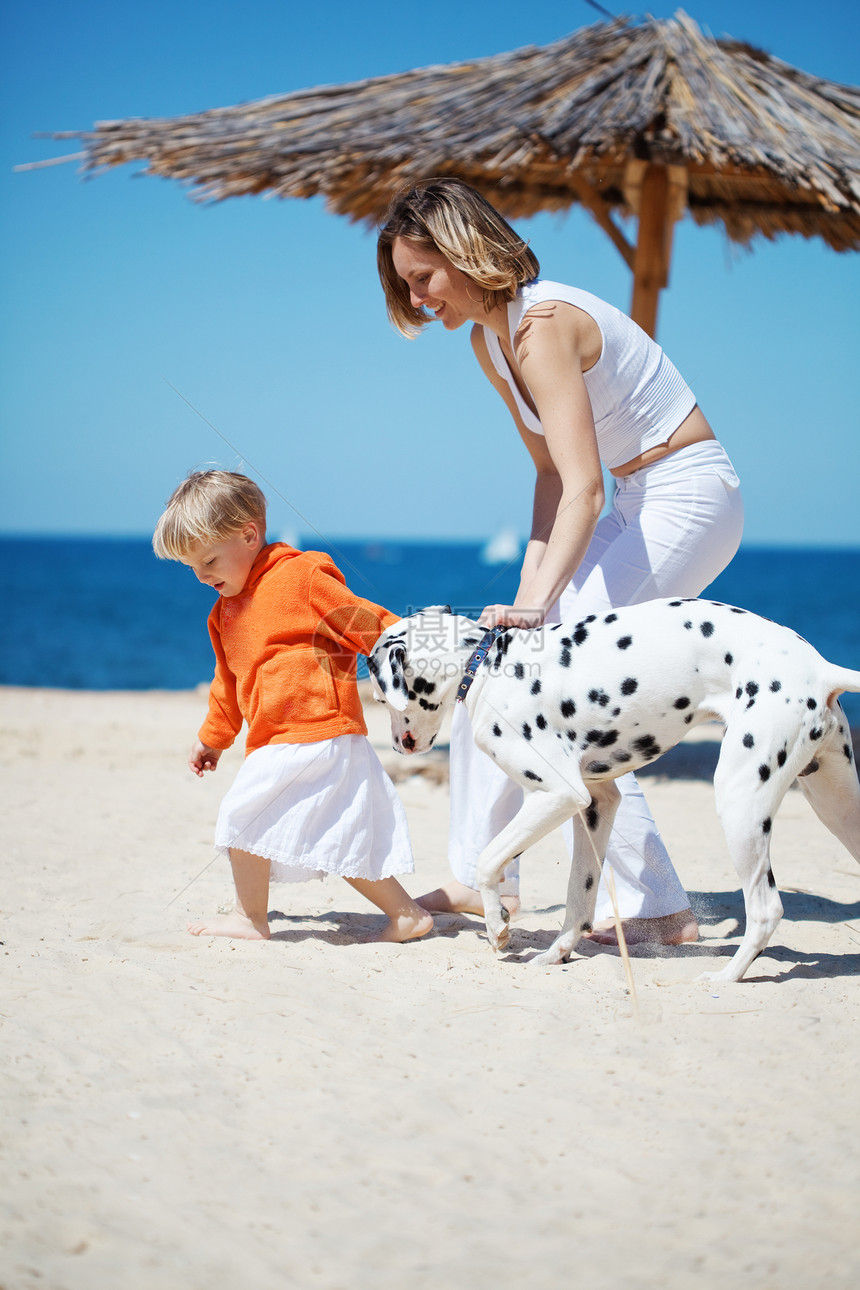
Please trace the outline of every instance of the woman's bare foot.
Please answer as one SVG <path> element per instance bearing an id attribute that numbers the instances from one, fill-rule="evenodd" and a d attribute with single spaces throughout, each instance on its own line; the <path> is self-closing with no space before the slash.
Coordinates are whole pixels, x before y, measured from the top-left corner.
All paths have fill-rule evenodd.
<path id="1" fill-rule="evenodd" d="M 697 941 L 699 937 L 698 923 L 691 908 L 670 915 L 651 919 L 640 918 L 624 919 L 622 923 L 627 944 L 651 944 L 674 945 Z M 602 945 L 617 946 L 618 942 L 614 920 L 604 920 L 595 924 L 593 931 L 584 938 Z"/>
<path id="2" fill-rule="evenodd" d="M 417 915 L 403 913 L 387 921 L 379 933 L 368 938 L 367 943 L 403 943 L 409 940 L 423 937 L 433 930 L 434 921 L 431 915 L 421 909 Z"/>
<path id="3" fill-rule="evenodd" d="M 210 935 L 249 940 L 270 939 L 270 929 L 267 921 L 253 920 L 237 908 L 228 913 L 206 920 L 196 921 L 188 925 L 188 931 L 195 936 Z"/>
<path id="4" fill-rule="evenodd" d="M 479 892 L 455 880 L 443 886 L 415 899 L 416 903 L 424 909 L 431 912 L 446 913 L 464 913 L 483 917 L 484 913 L 483 903 Z M 513 917 L 519 913 L 520 905 L 519 896 L 503 895 L 501 899 L 502 904 Z"/>

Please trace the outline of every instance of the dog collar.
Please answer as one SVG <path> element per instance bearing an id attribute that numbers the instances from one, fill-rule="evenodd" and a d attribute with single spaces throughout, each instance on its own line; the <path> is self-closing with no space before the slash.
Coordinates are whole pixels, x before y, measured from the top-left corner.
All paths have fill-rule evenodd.
<path id="1" fill-rule="evenodd" d="M 474 680 L 478 668 L 486 658 L 493 643 L 508 628 L 503 625 L 498 625 L 486 632 L 477 647 L 470 656 L 456 694 L 456 702 L 463 702 Z"/>

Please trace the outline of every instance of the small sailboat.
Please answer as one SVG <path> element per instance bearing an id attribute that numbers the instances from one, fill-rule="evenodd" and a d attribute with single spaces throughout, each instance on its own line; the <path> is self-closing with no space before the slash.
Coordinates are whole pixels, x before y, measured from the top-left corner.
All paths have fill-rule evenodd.
<path id="1" fill-rule="evenodd" d="M 509 563 L 518 559 L 521 549 L 520 538 L 513 528 L 503 528 L 484 546 L 481 552 L 481 559 L 483 563 L 492 565 Z"/>

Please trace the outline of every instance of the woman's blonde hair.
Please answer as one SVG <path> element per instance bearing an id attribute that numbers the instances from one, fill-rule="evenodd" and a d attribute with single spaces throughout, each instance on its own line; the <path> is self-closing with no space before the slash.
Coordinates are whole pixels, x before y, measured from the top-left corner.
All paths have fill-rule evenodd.
<path id="1" fill-rule="evenodd" d="M 433 318 L 425 309 L 412 306 L 408 285 L 395 272 L 392 255 L 393 242 L 399 237 L 438 252 L 482 288 L 484 307 L 488 312 L 497 305 L 512 300 L 520 286 L 538 276 L 540 266 L 535 254 L 493 206 L 472 187 L 454 178 L 432 178 L 397 194 L 389 205 L 378 234 L 377 263 L 390 320 L 400 332 L 412 338 Z"/>
<path id="2" fill-rule="evenodd" d="M 265 536 L 266 499 L 259 487 L 249 478 L 241 474 L 219 470 L 193 471 L 173 492 L 156 527 L 152 545 L 157 558 L 177 560 L 184 558 L 194 546 L 215 543 L 240 531 L 249 522 L 259 523 Z"/>

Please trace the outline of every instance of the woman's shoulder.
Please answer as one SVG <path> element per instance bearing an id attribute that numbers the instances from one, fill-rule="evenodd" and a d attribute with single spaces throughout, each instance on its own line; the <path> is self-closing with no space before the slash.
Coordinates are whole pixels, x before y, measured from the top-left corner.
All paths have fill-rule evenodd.
<path id="1" fill-rule="evenodd" d="M 589 313 L 607 311 L 620 312 L 606 301 L 582 288 L 548 279 L 537 278 L 519 288 L 517 295 L 517 303 L 523 314 L 534 305 L 551 301 L 559 301 L 572 304 Z"/>

